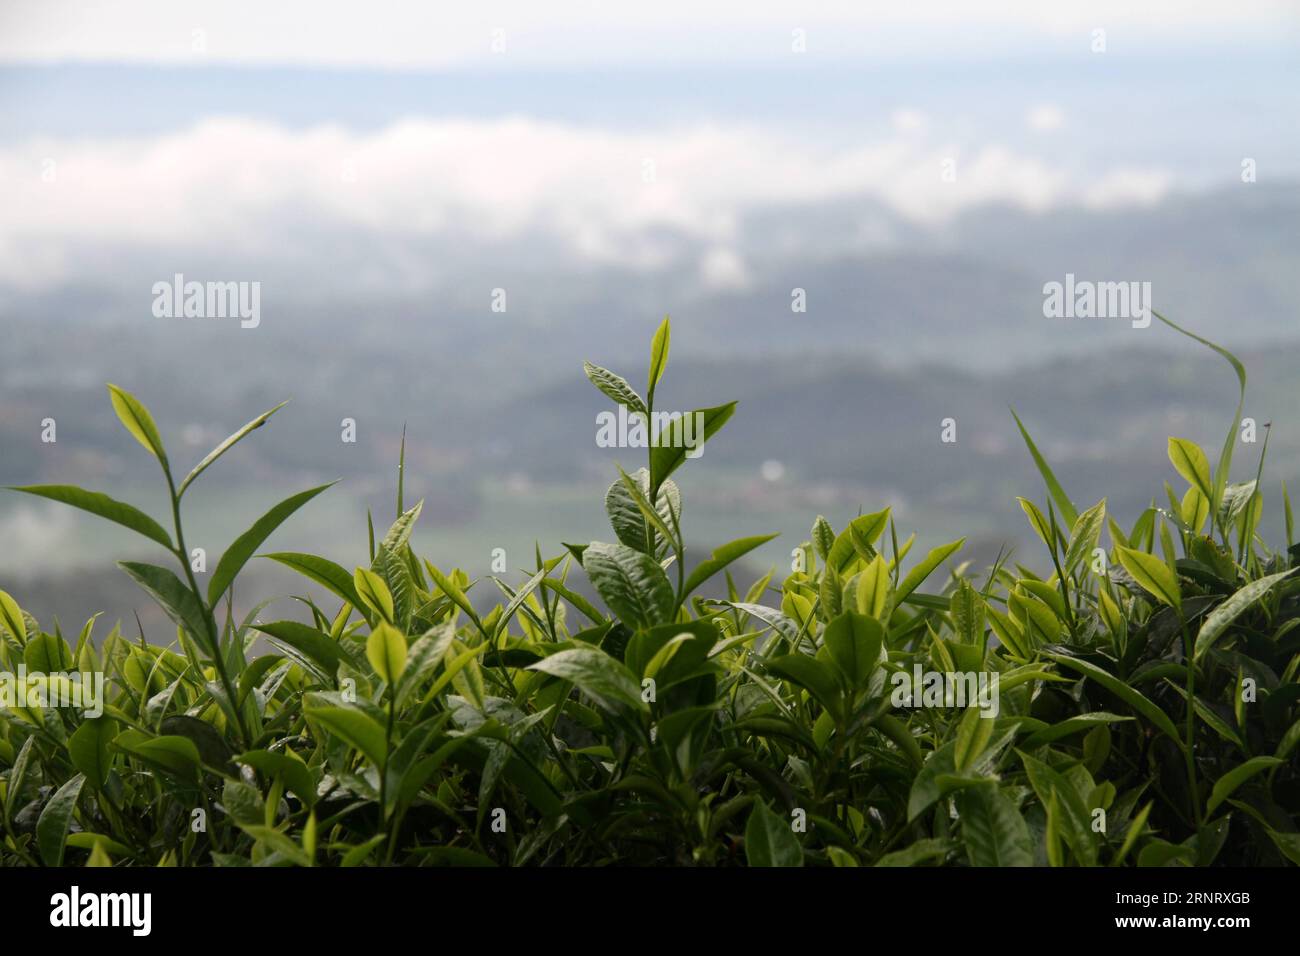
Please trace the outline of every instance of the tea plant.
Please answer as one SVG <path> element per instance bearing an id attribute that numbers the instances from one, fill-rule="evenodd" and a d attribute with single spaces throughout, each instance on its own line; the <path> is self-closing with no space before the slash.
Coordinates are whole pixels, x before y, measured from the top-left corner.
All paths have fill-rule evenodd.
<path id="1" fill-rule="evenodd" d="M 27 684 L 0 708 L 0 861 L 8 865 L 973 865 L 1252 865 L 1300 862 L 1300 612 L 1290 504 L 1283 491 L 1288 550 L 1275 553 L 1261 540 L 1263 452 L 1251 482 L 1229 482 L 1239 408 L 1215 467 L 1196 445 L 1175 437 L 1167 449 L 1178 480 L 1126 530 L 1099 503 L 1079 510 L 1016 418 L 1048 490 L 1045 502 L 1020 501 L 1043 550 L 1040 572 L 1002 557 L 986 571 L 950 565 L 961 539 L 914 557 L 887 510 L 858 516 L 838 531 L 820 516 L 783 582 L 770 572 L 742 593 L 728 567 L 772 536 L 742 537 L 702 558 L 690 553 L 682 530 L 685 499 L 674 477 L 688 459 L 683 417 L 665 421 L 654 411 L 671 339 L 666 319 L 654 336 L 644 399 L 622 376 L 588 362 L 585 374 L 605 396 L 659 431 L 641 469 L 619 473 L 604 498 L 613 540 L 568 545 L 511 579 L 441 569 L 416 555 L 409 542 L 422 505 L 405 508 L 400 478 L 395 520 L 352 571 L 321 556 L 287 551 L 260 555 L 303 574 L 330 598 L 294 597 L 307 620 L 260 620 L 267 604 L 235 619 L 233 585 L 269 535 L 327 485 L 276 504 L 226 549 L 204 589 L 191 569 L 181 517 L 184 493 L 220 457 L 273 416 L 279 405 L 232 434 L 177 483 L 151 413 L 130 393 L 108 386 L 118 419 L 160 465 L 170 498 L 170 529 L 130 504 L 68 485 L 16 489 L 81 508 L 136 532 L 166 550 L 180 567 L 120 562 L 176 626 L 164 644 L 130 641 L 115 627 L 97 647 L 89 620 L 74 641 L 46 630 L 0 591 L 0 668 L 9 679 L 25 668 Z M 76 679 L 107 678 L 103 713 L 93 717 L 57 698 Z M 699 410 L 700 441 L 714 439 L 734 412 L 734 403 Z M 604 610 L 570 586 L 573 573 L 586 574 Z M 1234 366 L 1244 396 L 1246 374 L 1235 357 L 1208 342 Z M 489 613 L 470 593 L 500 592 Z"/>

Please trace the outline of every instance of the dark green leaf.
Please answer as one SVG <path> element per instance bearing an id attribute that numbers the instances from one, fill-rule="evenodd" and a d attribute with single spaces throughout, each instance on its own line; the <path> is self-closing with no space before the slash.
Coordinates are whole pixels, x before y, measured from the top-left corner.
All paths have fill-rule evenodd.
<path id="1" fill-rule="evenodd" d="M 752 867 L 798 867 L 803 865 L 803 850 L 790 824 L 773 813 L 763 799 L 756 799 L 745 830 L 745 852 L 748 865 Z"/>
<path id="2" fill-rule="evenodd" d="M 339 565 L 327 559 L 314 555 L 302 553 L 281 552 L 262 555 L 262 557 L 274 560 L 317 582 L 354 607 L 360 609 L 364 607 L 354 587 L 352 574 Z"/>
<path id="3" fill-rule="evenodd" d="M 1118 697 L 1147 719 L 1158 729 L 1182 747 L 1183 743 L 1172 720 L 1157 705 L 1116 677 L 1090 662 L 1060 654 L 1047 652 L 1046 655 L 1060 664 L 1079 672 L 1092 679 Z"/>
<path id="4" fill-rule="evenodd" d="M 635 677 L 623 664 L 599 649 L 590 647 L 578 647 L 558 652 L 530 665 L 529 669 L 546 673 L 570 682 L 598 704 L 608 710 L 617 711 L 620 706 L 643 712 L 649 709 L 641 697 L 640 687 Z"/>
<path id="5" fill-rule="evenodd" d="M 68 831 L 85 778 L 82 774 L 78 773 L 59 788 L 42 810 L 36 828 L 37 840 L 42 861 L 48 866 L 62 866 Z"/>
<path id="6" fill-rule="evenodd" d="M 653 558 L 624 545 L 592 542 L 584 552 L 583 565 L 596 589 L 609 608 L 632 629 L 665 623 L 671 613 L 674 599 L 673 590 L 663 570 Z"/>
<path id="7" fill-rule="evenodd" d="M 108 778 L 112 760 L 109 750 L 109 744 L 116 737 L 118 730 L 117 723 L 108 716 L 86 720 L 70 737 L 68 743 L 68 755 L 76 769 L 81 772 L 95 789 L 102 788 Z"/>
<path id="8" fill-rule="evenodd" d="M 963 839 L 970 865 L 978 867 L 1033 866 L 1032 840 L 1025 821 L 1012 801 L 995 785 L 968 787 L 958 793 L 956 799 Z"/>
<path id="9" fill-rule="evenodd" d="M 736 403 L 732 402 L 724 405 L 684 413 L 682 417 L 671 420 L 665 429 L 654 436 L 649 456 L 650 461 L 651 489 L 656 493 L 666 479 L 685 461 L 688 452 L 698 453 L 705 443 L 723 427 L 735 411 Z M 691 422 L 689 429 L 694 451 L 685 446 L 686 431 L 687 427 L 684 423 L 689 416 Z"/>
<path id="10" fill-rule="evenodd" d="M 687 577 L 683 591 L 683 596 L 688 596 L 715 574 L 749 552 L 774 539 L 776 534 L 742 538 L 731 542 L 713 551 L 709 558 L 699 564 Z"/>
<path id="11" fill-rule="evenodd" d="M 299 652 L 318 668 L 323 676 L 333 678 L 344 655 L 337 641 L 318 629 L 293 621 L 286 620 L 264 624 L 253 624 L 254 629 L 263 632 Z"/>
<path id="12" fill-rule="evenodd" d="M 166 530 L 148 515 L 133 506 L 116 500 L 102 493 L 88 491 L 72 485 L 31 485 L 27 486 L 9 486 L 10 489 L 42 497 L 73 506 L 114 522 L 135 531 L 167 548 L 172 549 L 172 542 Z"/>
<path id="13" fill-rule="evenodd" d="M 1046 485 L 1058 511 L 1067 525 L 1073 527 L 1077 520 L 1078 514 L 1077 510 L 1056 478 L 1050 467 L 1040 453 L 1014 409 L 1012 413 L 1024 441 Z"/>
<path id="14" fill-rule="evenodd" d="M 171 571 L 157 566 L 136 562 L 117 562 L 163 609 L 173 621 L 206 649 L 210 655 L 217 656 L 217 650 L 213 643 L 214 629 L 210 626 L 211 616 L 191 591 Z"/>
<path id="15" fill-rule="evenodd" d="M 331 486 L 333 482 L 294 495 L 277 504 L 256 521 L 252 526 L 233 542 L 222 556 L 209 583 L 208 592 L 208 603 L 215 607 L 242 567 L 271 533 L 301 506 Z"/>

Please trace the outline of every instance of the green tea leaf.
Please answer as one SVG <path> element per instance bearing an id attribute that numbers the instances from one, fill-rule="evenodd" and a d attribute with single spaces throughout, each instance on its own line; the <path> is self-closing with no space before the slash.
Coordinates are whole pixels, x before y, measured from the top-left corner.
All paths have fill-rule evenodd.
<path id="1" fill-rule="evenodd" d="M 335 483 L 333 482 L 294 495 L 284 500 L 269 510 L 238 538 L 233 542 L 221 557 L 210 581 L 207 594 L 209 604 L 215 607 L 240 570 L 272 532 L 300 507 Z"/>
<path id="2" fill-rule="evenodd" d="M 178 627 L 184 630 L 211 654 L 215 656 L 217 651 L 213 644 L 214 627 L 210 623 L 210 615 L 191 591 L 169 570 L 157 566 L 136 562 L 121 561 L 117 564 L 143 589 L 152 596 Z"/>
<path id="3" fill-rule="evenodd" d="M 1043 478 L 1054 503 L 1064 522 L 1071 527 L 1077 522 L 1078 512 L 1031 438 L 1013 407 L 1011 411 L 1024 441 L 1040 474 Z"/>
<path id="4" fill-rule="evenodd" d="M 875 618 L 852 612 L 845 612 L 833 619 L 824 629 L 823 640 L 833 661 L 843 674 L 851 687 L 858 688 L 865 686 L 868 678 L 879 663 L 884 639 L 883 627 Z"/>
<path id="5" fill-rule="evenodd" d="M 625 406 L 631 411 L 639 414 L 648 419 L 646 403 L 630 384 L 622 377 L 602 367 L 584 361 L 584 372 L 590 381 L 605 395 L 617 404 Z"/>
<path id="6" fill-rule="evenodd" d="M 285 786 L 310 807 L 316 800 L 316 783 L 308 766 L 293 750 L 280 751 L 256 750 L 237 755 L 234 759 L 255 769 L 269 777 L 280 777 L 284 780 Z"/>
<path id="7" fill-rule="evenodd" d="M 1070 847 L 1081 865 L 1086 866 L 1095 865 L 1097 858 L 1097 839 L 1091 828 L 1091 817 L 1079 793 L 1068 778 L 1045 763 L 1021 751 L 1020 756 L 1032 786 L 1044 805 L 1053 804 L 1060 812 L 1054 815 L 1059 834 Z"/>
<path id="8" fill-rule="evenodd" d="M 1205 453 L 1195 444 L 1184 439 L 1169 437 L 1168 442 L 1168 456 L 1176 471 L 1205 497 L 1208 502 L 1213 496 L 1210 467 Z"/>
<path id="9" fill-rule="evenodd" d="M 944 795 L 945 791 L 941 781 L 956 774 L 955 758 L 956 740 L 951 740 L 927 754 L 924 764 L 913 779 L 910 788 L 907 811 L 909 822 L 914 821 Z"/>
<path id="10" fill-rule="evenodd" d="M 301 847 L 281 831 L 263 824 L 251 824 L 237 821 L 240 829 L 296 865 L 306 867 L 311 866 L 312 861 Z"/>
<path id="11" fill-rule="evenodd" d="M 714 550 L 709 558 L 699 564 L 687 577 L 683 590 L 683 596 L 690 595 L 716 573 L 751 551 L 774 539 L 777 535 L 773 534 L 741 538 Z"/>
<path id="12" fill-rule="evenodd" d="M 380 724 L 363 711 L 356 707 L 321 704 L 308 697 L 305 709 L 306 715 L 323 726 L 331 733 L 340 738 L 367 757 L 376 767 L 383 766 L 387 750 L 385 731 Z"/>
<path id="13" fill-rule="evenodd" d="M 670 322 L 667 315 L 657 329 L 652 339 L 650 363 L 648 377 L 648 388 L 651 395 L 654 391 L 656 386 L 663 376 L 668 361 L 670 342 Z"/>
<path id="14" fill-rule="evenodd" d="M 1150 700 L 1118 678 L 1090 662 L 1060 654 L 1049 652 L 1045 655 L 1060 664 L 1079 672 L 1090 678 L 1117 696 L 1178 744 L 1182 749 L 1183 743 L 1173 722 L 1166 713 Z"/>
<path id="15" fill-rule="evenodd" d="M 963 579 L 959 584 L 950 601 L 949 611 L 952 619 L 955 636 L 960 643 L 970 645 L 983 645 L 987 617 L 985 600 L 967 581 Z"/>
<path id="16" fill-rule="evenodd" d="M 392 685 L 398 681 L 405 669 L 407 657 L 407 645 L 405 636 L 393 626 L 382 622 L 372 631 L 367 641 L 366 652 L 367 658 L 380 678 Z"/>
<path id="17" fill-rule="evenodd" d="M 864 556 L 859 554 L 858 547 L 870 548 L 881 535 L 889 523 L 890 508 L 879 512 L 860 516 L 852 520 L 847 528 L 837 536 L 826 561 L 827 565 L 843 578 L 848 579 L 848 570 L 859 557 L 863 562 L 871 560 L 874 555 Z"/>
<path id="18" fill-rule="evenodd" d="M 72 670 L 74 665 L 72 650 L 61 637 L 51 634 L 38 634 L 29 641 L 23 651 L 23 661 L 29 674 L 39 673 L 48 675 Z"/>
<path id="19" fill-rule="evenodd" d="M 1194 659 L 1199 660 L 1205 652 L 1209 650 L 1235 620 L 1253 604 L 1270 591 L 1273 586 L 1293 573 L 1297 568 L 1260 578 L 1242 587 L 1221 604 L 1205 618 L 1197 635 L 1194 650 Z"/>
<path id="20" fill-rule="evenodd" d="M 96 790 L 102 788 L 107 780 L 112 762 L 109 745 L 118 733 L 117 722 L 107 717 L 86 719 L 68 740 L 68 755 L 75 767 Z"/>
<path id="21" fill-rule="evenodd" d="M 1136 719 L 1099 711 L 1079 715 L 1048 726 L 1031 734 L 1024 742 L 1024 746 L 1031 749 L 1080 732 L 1090 731 L 1102 725 Z"/>
<path id="22" fill-rule="evenodd" d="M 592 542 L 583 554 L 583 565 L 596 589 L 609 608 L 625 623 L 634 629 L 665 623 L 671 614 L 674 600 L 673 590 L 663 570 L 653 558 L 624 545 Z"/>
<path id="23" fill-rule="evenodd" d="M 1128 573 L 1147 591 L 1160 601 L 1181 611 L 1181 591 L 1175 574 L 1163 560 L 1145 552 L 1118 546 L 1116 550 L 1121 564 Z"/>
<path id="24" fill-rule="evenodd" d="M 650 553 L 646 524 L 659 536 L 658 541 L 661 546 L 677 539 L 671 525 L 675 517 L 680 522 L 681 512 L 680 494 L 674 481 L 666 481 L 660 489 L 656 506 L 652 511 L 649 506 L 649 472 L 643 468 L 629 475 L 620 470 L 620 479 L 611 484 L 605 498 L 605 507 L 612 527 L 620 542 L 642 553 Z"/>
<path id="25" fill-rule="evenodd" d="M 252 431 L 263 426 L 274 413 L 289 402 L 285 401 L 280 403 L 247 423 L 224 440 L 205 456 L 191 471 L 186 477 L 177 490 L 177 498 L 181 497 L 190 484 L 205 470 L 227 451 Z"/>
<path id="26" fill-rule="evenodd" d="M 37 841 L 42 861 L 48 866 L 62 866 L 68 831 L 85 778 L 82 774 L 78 773 L 59 788 L 42 810 L 36 826 Z"/>
<path id="27" fill-rule="evenodd" d="M 370 569 L 377 572 L 381 570 L 379 566 L 383 555 L 400 551 L 408 545 L 414 526 L 422 511 L 424 501 L 420 501 L 411 508 L 400 513 L 381 541 L 377 550 L 376 560 Z"/>
<path id="28" fill-rule="evenodd" d="M 451 640 L 448 653 L 454 653 L 452 657 L 446 661 L 443 673 L 434 681 L 425 695 L 425 699 L 431 699 L 437 696 L 447 684 L 456 679 L 460 672 L 474 663 L 474 659 L 487 651 L 490 646 L 487 642 L 472 648 L 463 648 L 459 641 Z"/>
<path id="29" fill-rule="evenodd" d="M 1143 831 L 1154 804 L 1152 800 L 1135 816 L 1127 831 L 1123 844 L 1111 863 L 1112 866 L 1120 866 Z"/>
<path id="30" fill-rule="evenodd" d="M 624 653 L 624 662 L 634 676 L 655 677 L 660 690 L 670 686 L 674 678 L 689 674 L 697 674 L 708 659 L 718 639 L 718 632 L 715 622 L 706 619 L 687 622 L 673 622 L 639 631 L 629 640 Z"/>
<path id="31" fill-rule="evenodd" d="M 917 841 L 910 846 L 884 855 L 875 863 L 875 867 L 898 868 L 911 867 L 934 860 L 941 861 L 946 857 L 952 848 L 946 840 L 926 838 Z"/>
<path id="32" fill-rule="evenodd" d="M 32 485 L 28 486 L 7 486 L 12 490 L 34 495 L 70 505 L 116 523 L 130 529 L 172 550 L 172 542 L 166 530 L 151 517 L 133 506 L 116 500 L 102 493 L 88 491 L 72 485 Z"/>
<path id="33" fill-rule="evenodd" d="M 860 613 L 879 620 L 885 613 L 890 595 L 891 582 L 887 563 L 882 555 L 877 554 L 859 575 L 856 593 L 857 608 Z"/>
<path id="34" fill-rule="evenodd" d="M 568 681 L 606 710 L 617 711 L 621 706 L 641 713 L 649 710 L 641 697 L 640 686 L 631 671 L 620 662 L 599 649 L 590 647 L 578 647 L 555 653 L 533 664 L 528 668 Z"/>
<path id="35" fill-rule="evenodd" d="M 296 621 L 286 620 L 252 625 L 254 629 L 264 633 L 298 652 L 319 669 L 322 675 L 328 678 L 335 675 L 344 656 L 338 643 L 322 631 Z"/>
<path id="36" fill-rule="evenodd" d="M 958 792 L 956 799 L 963 840 L 970 865 L 976 867 L 1025 867 L 1033 865 L 1033 844 L 1026 822 L 1015 805 L 996 785 L 968 787 Z"/>
<path id="37" fill-rule="evenodd" d="M 1106 498 L 1079 515 L 1072 528 L 1070 542 L 1065 558 L 1064 569 L 1067 574 L 1072 572 L 1076 566 L 1083 562 L 1098 545 L 1100 534 L 1106 519 Z"/>
<path id="38" fill-rule="evenodd" d="M 21 645 L 28 639 L 27 625 L 20 607 L 11 595 L 0 588 L 0 637 L 6 630 Z"/>
<path id="39" fill-rule="evenodd" d="M 821 515 L 817 515 L 812 528 L 811 539 L 818 557 L 824 562 L 828 559 L 830 551 L 834 544 L 835 535 L 828 521 Z"/>
<path id="40" fill-rule="evenodd" d="M 1266 830 L 1269 836 L 1282 854 L 1293 863 L 1300 865 L 1300 833 L 1278 832 L 1270 828 Z"/>
<path id="41" fill-rule="evenodd" d="M 426 560 L 424 564 L 435 584 L 445 595 L 473 621 L 477 624 L 480 620 L 477 613 L 460 587 L 430 562 Z"/>
<path id="42" fill-rule="evenodd" d="M 1214 351 L 1230 363 L 1236 375 L 1239 386 L 1239 400 L 1224 443 L 1214 477 L 1211 499 L 1211 514 L 1217 514 L 1229 476 L 1231 461 L 1237 437 L 1237 430 L 1241 421 L 1247 378 L 1244 366 L 1232 353 L 1218 345 L 1191 332 L 1174 323 L 1153 309 L 1151 314 L 1168 326 Z"/>
<path id="43" fill-rule="evenodd" d="M 305 553 L 282 552 L 261 555 L 286 566 L 325 587 L 353 607 L 360 609 L 364 607 L 353 585 L 353 575 L 349 573 L 341 566 L 325 558 Z"/>
<path id="44" fill-rule="evenodd" d="M 752 867 L 798 867 L 803 865 L 803 850 L 790 825 L 771 811 L 764 800 L 760 798 L 755 801 L 745 829 L 745 849 L 747 864 Z"/>
<path id="45" fill-rule="evenodd" d="M 993 719 L 984 716 L 979 706 L 973 704 L 967 707 L 958 725 L 957 735 L 954 740 L 953 762 L 955 771 L 961 773 L 972 768 L 987 746 L 993 734 L 995 723 Z"/>
<path id="46" fill-rule="evenodd" d="M 18 752 L 8 776 L 4 807 L 6 819 L 12 819 L 15 810 L 27 787 L 36 735 L 30 735 L 24 742 Z"/>
<path id="47" fill-rule="evenodd" d="M 693 453 L 699 453 L 705 443 L 717 433 L 733 415 L 737 403 L 733 402 L 724 405 L 687 412 L 682 417 L 672 419 L 665 428 L 654 436 L 649 454 L 651 482 L 651 490 L 656 493 L 663 483 L 686 459 L 688 452 L 692 452 L 684 443 L 687 436 L 685 421 L 690 420 L 690 436 L 693 444 Z"/>
<path id="48" fill-rule="evenodd" d="M 139 443 L 153 454 L 166 470 L 168 464 L 161 437 L 147 408 L 131 394 L 113 384 L 108 386 L 112 406 L 120 421 Z"/>
<path id="49" fill-rule="evenodd" d="M 1215 810 L 1245 782 L 1262 771 L 1281 765 L 1283 761 L 1273 756 L 1260 756 L 1252 758 L 1237 766 L 1219 778 L 1216 782 L 1206 806 L 1206 817 L 1212 815 Z"/>
<path id="50" fill-rule="evenodd" d="M 793 653 L 772 659 L 767 662 L 768 671 L 808 691 L 834 719 L 839 719 L 842 699 L 833 671 L 826 665 L 805 654 Z"/>
<path id="51" fill-rule="evenodd" d="M 129 754 L 183 779 L 192 780 L 201 766 L 201 757 L 194 743 L 187 737 L 167 735 L 151 737 L 135 729 L 128 729 L 117 735 L 112 742 L 112 748 Z"/>
<path id="52" fill-rule="evenodd" d="M 524 606 L 529 596 L 538 588 L 548 572 L 546 566 L 538 571 L 514 593 L 510 601 L 498 617 L 492 635 L 494 640 L 506 632 L 509 623 L 519 609 Z"/>
<path id="53" fill-rule="evenodd" d="M 1041 541 L 1054 551 L 1056 544 L 1050 523 L 1037 506 L 1031 501 L 1020 496 L 1018 500 L 1023 511 L 1029 519 L 1031 526 Z"/>
<path id="54" fill-rule="evenodd" d="M 895 606 L 905 599 L 928 578 L 931 573 L 964 545 L 965 537 L 955 541 L 932 549 L 920 563 L 912 568 L 899 584 L 894 596 Z"/>
<path id="55" fill-rule="evenodd" d="M 392 595 L 387 585 L 379 575 L 367 569 L 358 567 L 353 574 L 353 585 L 362 602 L 360 609 L 367 608 L 390 624 L 394 619 L 394 603 Z"/>

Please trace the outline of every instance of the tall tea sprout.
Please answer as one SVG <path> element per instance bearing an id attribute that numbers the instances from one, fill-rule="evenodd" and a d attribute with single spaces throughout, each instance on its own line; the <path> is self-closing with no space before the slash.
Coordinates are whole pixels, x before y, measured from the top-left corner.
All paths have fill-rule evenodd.
<path id="1" fill-rule="evenodd" d="M 685 544 L 681 528 L 682 501 L 679 488 L 670 476 L 727 423 L 735 411 L 736 402 L 670 415 L 655 412 L 656 391 L 667 367 L 671 335 L 670 321 L 666 316 L 652 338 L 645 399 L 624 377 L 590 362 L 583 362 L 586 375 L 604 395 L 644 421 L 648 442 L 646 466 L 630 474 L 619 467 L 619 477 L 606 492 L 605 507 L 619 544 L 594 543 L 578 551 L 580 559 L 607 604 L 628 608 L 620 617 L 633 627 L 674 621 L 690 593 L 731 562 L 775 536 L 762 536 L 740 539 L 718 550 L 688 577 L 685 571 Z M 675 563 L 676 585 L 668 582 L 664 568 Z"/>
<path id="2" fill-rule="evenodd" d="M 186 544 L 181 513 L 181 498 L 198 477 L 245 436 L 264 425 L 285 403 L 281 403 L 253 419 L 212 449 L 177 486 L 161 435 L 147 407 L 132 394 L 110 383 L 108 389 L 112 406 L 123 426 L 159 463 L 167 485 L 173 529 L 170 533 L 150 515 L 131 505 L 75 485 L 45 485 L 11 486 L 15 490 L 68 504 L 124 526 L 167 549 L 180 565 L 184 580 L 166 567 L 135 561 L 118 561 L 118 565 L 145 590 L 177 626 L 182 648 L 197 674 L 204 674 L 204 661 L 212 666 L 217 678 L 206 687 L 243 744 L 252 743 L 249 724 L 235 688 L 246 659 L 228 618 L 224 628 L 218 626 L 214 612 L 246 562 L 267 537 L 296 510 L 330 485 L 326 484 L 289 497 L 268 511 L 228 547 L 213 571 L 205 593 L 197 581 Z"/>

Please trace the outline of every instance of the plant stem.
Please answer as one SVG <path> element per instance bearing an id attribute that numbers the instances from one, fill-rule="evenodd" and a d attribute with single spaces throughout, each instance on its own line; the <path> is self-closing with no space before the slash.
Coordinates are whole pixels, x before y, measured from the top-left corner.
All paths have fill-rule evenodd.
<path id="1" fill-rule="evenodd" d="M 199 605 L 204 611 L 204 622 L 209 634 L 214 665 L 222 684 L 231 708 L 231 712 L 240 741 L 246 745 L 252 745 L 251 736 L 244 724 L 236 693 L 221 653 L 221 643 L 213 614 L 199 588 L 188 558 L 188 551 L 185 545 L 180 510 L 180 500 L 169 468 L 164 466 L 164 472 L 168 485 L 171 500 L 173 520 L 177 541 L 176 555 L 185 573 L 190 588 Z"/>
<path id="2" fill-rule="evenodd" d="M 1180 609 L 1179 614 L 1184 640 L 1184 661 L 1187 671 L 1186 687 L 1185 758 L 1189 783 L 1189 793 L 1198 832 L 1203 824 L 1203 819 L 1197 783 L 1194 753 L 1195 713 L 1195 667 L 1193 659 L 1194 646 L 1185 620 Z"/>

